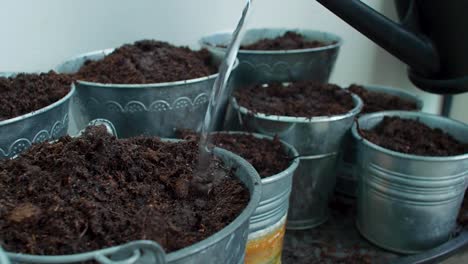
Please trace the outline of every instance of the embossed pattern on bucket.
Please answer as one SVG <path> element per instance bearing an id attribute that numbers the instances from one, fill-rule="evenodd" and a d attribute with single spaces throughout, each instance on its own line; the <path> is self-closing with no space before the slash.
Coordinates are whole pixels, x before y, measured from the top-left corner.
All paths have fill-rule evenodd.
<path id="1" fill-rule="evenodd" d="M 360 233 L 370 241 L 383 248 L 400 253 L 415 253 L 430 249 L 447 241 L 454 230 L 459 209 L 467 186 L 468 168 L 468 154 L 448 157 L 427 157 L 400 153 L 383 148 L 361 137 L 358 133 L 356 123 L 352 129 L 353 136 L 358 142 L 358 184 L 357 199 L 358 211 L 356 223 Z M 389 111 L 365 115 L 358 119 L 360 129 L 369 129 L 375 126 L 386 116 L 396 116 L 408 119 L 416 119 L 432 128 L 440 128 L 462 142 L 468 142 L 468 125 L 444 117 L 418 112 L 396 111 Z"/>
<path id="2" fill-rule="evenodd" d="M 245 250 L 249 232 L 249 220 L 260 201 L 262 189 L 260 177 L 253 167 L 243 159 L 229 151 L 223 149 L 215 148 L 212 152 L 222 160 L 227 168 L 232 168 L 236 177 L 244 183 L 249 190 L 250 194 L 250 200 L 247 206 L 237 218 L 231 223 L 218 232 L 207 238 L 188 247 L 166 254 L 158 244 L 152 241 L 133 241 L 123 245 L 108 248 L 85 253 L 59 256 L 47 256 L 7 253 L 7 256 L 15 263 L 37 263 L 50 264 L 59 263 L 63 264 L 68 263 L 79 263 L 89 260 L 94 260 L 102 264 L 113 264 L 117 263 L 126 264 L 162 264 L 164 263 L 173 264 L 223 263 L 244 264 Z M 176 141 L 170 139 L 167 141 Z"/>
<path id="3" fill-rule="evenodd" d="M 59 100 L 43 108 L 20 116 L 5 120 L 0 121 L 0 159 L 10 158 L 21 153 L 35 143 L 56 139 L 67 134 L 69 118 L 69 106 L 70 100 L 74 94 L 75 90 L 72 86 L 68 94 Z M 14 73 L 0 73 L 0 76 L 7 77 L 14 75 Z"/>
<path id="4" fill-rule="evenodd" d="M 324 82 L 328 81 L 336 60 L 342 41 L 340 37 L 330 33 L 311 30 L 290 29 L 278 28 L 263 28 L 261 29 L 251 29 L 247 31 L 242 41 L 243 45 L 253 43 L 261 39 L 268 38 L 276 38 L 288 31 L 292 31 L 301 34 L 308 40 L 316 40 L 328 43 L 335 43 L 323 47 L 295 50 L 266 51 L 250 50 L 239 50 L 238 56 L 239 62 L 238 76 L 240 76 L 239 85 L 243 85 L 256 83 L 281 82 L 287 82 L 301 80 L 314 80 Z M 220 32 L 204 37 L 200 40 L 200 44 L 207 49 L 218 59 L 221 59 L 226 49 L 222 47 L 228 43 L 231 36 L 231 32 Z"/>
<path id="5" fill-rule="evenodd" d="M 337 176 L 336 189 L 338 192 L 354 197 L 356 196 L 356 190 L 357 182 L 356 169 L 357 143 L 352 135 L 351 130 L 346 133 L 343 145 L 344 149 L 341 158 Z M 371 85 L 365 85 L 364 87 L 366 90 L 388 94 L 396 96 L 415 102 L 419 112 L 423 107 L 423 101 L 413 94 L 404 90 L 390 87 Z"/>
<path id="6" fill-rule="evenodd" d="M 355 117 L 360 111 L 362 107 L 362 101 L 357 95 L 352 95 L 355 107 L 346 114 L 328 117 L 317 117 L 307 118 L 267 115 L 259 113 L 249 113 L 249 110 L 238 105 L 235 98 L 231 98 L 231 104 L 241 126 L 248 130 L 271 136 L 278 135 L 280 139 L 294 146 L 300 155 L 299 165 L 293 177 L 293 185 L 288 214 L 287 229 L 303 229 L 315 227 L 328 219 L 328 202 L 335 186 L 337 154 L 341 151 L 341 146 L 344 135 L 350 128 Z"/>
<path id="7" fill-rule="evenodd" d="M 114 125 L 120 137 L 124 138 L 139 135 L 152 135 L 164 137 L 174 137 L 175 129 L 189 129 L 199 131 L 205 114 L 210 93 L 217 74 L 189 80 L 173 82 L 152 84 L 105 84 L 82 81 L 76 81 L 76 99 L 72 104 L 72 112 L 75 122 L 74 126 L 79 131 L 91 120 L 101 118 L 110 120 Z M 77 71 L 86 60 L 98 60 L 111 53 L 113 48 L 80 55 L 71 59 L 58 66 L 57 71 L 63 73 L 72 73 Z M 222 124 L 222 120 L 216 120 L 215 128 Z"/>

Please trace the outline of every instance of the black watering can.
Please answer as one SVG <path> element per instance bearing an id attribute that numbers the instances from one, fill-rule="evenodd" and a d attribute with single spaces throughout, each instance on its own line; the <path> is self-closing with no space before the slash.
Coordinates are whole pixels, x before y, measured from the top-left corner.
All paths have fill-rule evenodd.
<path id="1" fill-rule="evenodd" d="M 444 94 L 454 94 L 468 92 L 468 0 L 395 0 L 400 23 L 396 23 L 377 12 L 359 0 L 316 0 L 321 4 L 355 28 L 370 39 L 398 58 L 409 66 L 408 74 L 411 81 L 420 88 L 431 93 Z"/>

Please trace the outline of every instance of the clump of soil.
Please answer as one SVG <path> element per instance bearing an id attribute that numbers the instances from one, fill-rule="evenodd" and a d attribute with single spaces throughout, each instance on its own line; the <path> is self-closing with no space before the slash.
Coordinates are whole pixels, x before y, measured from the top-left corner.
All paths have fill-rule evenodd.
<path id="1" fill-rule="evenodd" d="M 76 75 L 77 79 L 93 82 L 121 84 L 140 84 L 169 82 L 193 79 L 214 74 L 218 68 L 211 63 L 211 56 L 207 50 L 193 51 L 187 47 L 177 47 L 165 42 L 150 40 L 142 40 L 134 43 L 124 45 L 102 59 L 97 61 L 88 61 L 81 67 Z"/>
<path id="2" fill-rule="evenodd" d="M 354 85 L 349 86 L 348 90 L 357 95 L 361 98 L 364 104 L 362 110 L 360 114 L 372 113 L 377 112 L 389 110 L 400 110 L 415 111 L 419 109 L 416 103 L 412 101 L 396 96 L 389 94 L 380 92 L 370 91 L 366 89 L 362 86 L 353 84 Z"/>
<path id="3" fill-rule="evenodd" d="M 0 121 L 12 118 L 38 110 L 47 106 L 61 99 L 70 91 L 70 87 L 73 80 L 69 75 L 59 74 L 51 71 L 47 73 L 33 74 L 20 73 L 13 77 L 0 77 Z"/>
<path id="4" fill-rule="evenodd" d="M 80 138 L 63 137 L 54 143 L 43 143 L 35 145 L 16 159 L 0 161 L 0 243 L 7 251 L 44 255 L 70 254 L 109 247 L 135 240 L 144 239 L 157 241 L 169 252 L 185 247 L 204 239 L 226 226 L 238 216 L 249 202 L 249 192 L 241 182 L 232 177 L 232 172 L 224 168 L 220 160 L 212 156 L 209 165 L 203 172 L 198 171 L 198 147 L 196 142 L 166 143 L 156 138 L 142 137 L 127 139 L 117 139 L 107 133 L 104 127 L 88 128 Z"/>
<path id="5" fill-rule="evenodd" d="M 272 176 L 287 169 L 291 162 L 291 157 L 284 151 L 283 146 L 278 138 L 274 137 L 273 141 L 266 139 L 257 138 L 250 134 L 235 134 L 217 133 L 210 136 L 209 141 L 210 143 L 239 155 L 251 164 L 256 170 L 262 178 Z M 183 131 L 178 131 L 179 137 L 187 139 L 198 140 L 199 135 L 185 130 Z"/>
<path id="6" fill-rule="evenodd" d="M 468 153 L 468 144 L 460 142 L 448 134 L 437 128 L 433 129 L 422 123 L 416 120 L 404 119 L 397 117 L 386 117 L 376 126 L 369 130 L 360 130 L 361 135 L 368 140 L 382 147 L 399 152 L 404 153 L 425 156 L 453 156 Z"/>
<path id="7" fill-rule="evenodd" d="M 247 45 L 242 45 L 240 49 L 249 50 L 286 50 L 301 49 L 316 48 L 326 46 L 331 44 L 319 41 L 306 40 L 303 35 L 291 31 L 287 31 L 286 33 L 279 37 L 272 39 L 262 39 L 254 43 Z"/>
<path id="8" fill-rule="evenodd" d="M 245 87 L 234 92 L 238 104 L 255 113 L 261 113 L 269 115 L 289 116 L 302 117 L 329 116 L 345 114 L 355 107 L 351 94 L 347 91 L 334 84 L 325 84 L 308 81 L 298 81 L 285 86 L 280 83 L 274 83 L 267 85 L 256 85 Z"/>

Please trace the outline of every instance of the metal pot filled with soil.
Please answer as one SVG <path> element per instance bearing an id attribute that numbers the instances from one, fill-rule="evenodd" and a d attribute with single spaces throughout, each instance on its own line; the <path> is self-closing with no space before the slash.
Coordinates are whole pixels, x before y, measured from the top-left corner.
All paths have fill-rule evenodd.
<path id="1" fill-rule="evenodd" d="M 467 185 L 468 167 L 468 125 L 443 117 L 419 112 L 397 111 L 388 111 L 361 116 L 353 126 L 352 133 L 358 142 L 358 157 L 357 226 L 361 234 L 376 245 L 392 251 L 404 253 L 415 253 L 430 249 L 449 240 L 456 224 L 457 217 Z"/>
<path id="2" fill-rule="evenodd" d="M 347 89 L 360 97 L 363 102 L 363 106 L 360 115 L 371 113 L 393 110 L 414 111 L 421 111 L 423 105 L 423 101 L 413 94 L 404 90 L 385 86 L 367 85 L 364 86 L 352 84 Z M 355 198 L 356 193 L 357 177 L 356 172 L 357 168 L 356 164 L 357 150 L 357 143 L 352 135 L 351 130 L 349 130 L 345 136 L 345 139 L 343 145 L 344 148 L 338 171 L 336 189 L 339 192 Z"/>
<path id="3" fill-rule="evenodd" d="M 359 97 L 335 85 L 329 84 L 322 84 L 309 81 L 302 81 L 285 84 L 274 83 L 266 85 L 255 85 L 244 87 L 235 92 L 231 102 L 242 127 L 248 130 L 271 136 L 276 136 L 294 146 L 300 155 L 300 163 L 294 175 L 293 184 L 288 215 L 287 228 L 294 229 L 303 229 L 315 227 L 326 221 L 328 214 L 328 204 L 329 198 L 334 189 L 338 154 L 341 150 L 343 137 L 346 132 L 351 126 L 355 116 L 359 113 L 362 103 Z"/>
<path id="4" fill-rule="evenodd" d="M 78 130 L 83 128 L 91 120 L 98 118 L 108 119 L 114 124 L 120 137 L 124 138 L 139 135 L 154 135 L 164 137 L 174 137 L 175 129 L 188 129 L 199 130 L 205 114 L 209 96 L 218 70 L 217 66 L 209 52 L 205 50 L 193 51 L 186 47 L 177 47 L 165 42 L 150 40 L 143 40 L 114 49 L 109 49 L 83 54 L 69 60 L 57 67 L 58 71 L 68 73 L 75 73 L 77 94 L 77 102 L 73 104 L 73 115 Z"/>
<path id="5" fill-rule="evenodd" d="M 262 28 L 260 29 L 251 29 L 247 31 L 241 43 L 241 47 L 238 53 L 239 65 L 238 71 L 236 75 L 240 85 L 254 84 L 274 82 L 286 82 L 302 80 L 311 80 L 323 82 L 327 82 L 333 69 L 342 41 L 340 37 L 331 33 L 312 30 L 273 28 Z M 204 37 L 200 40 L 200 44 L 211 52 L 216 58 L 221 59 L 226 51 L 226 47 L 231 38 L 231 32 L 221 32 Z"/>
<path id="6" fill-rule="evenodd" d="M 1 246 L 0 247 L 0 263 L 5 264 L 10 264 L 10 262 L 6 254 L 3 250 Z"/>
<path id="7" fill-rule="evenodd" d="M 292 187 L 292 181 L 293 175 L 299 163 L 298 154 L 294 147 L 278 139 L 259 134 L 243 132 L 215 132 L 210 135 L 209 142 L 216 146 L 230 151 L 242 157 L 254 167 L 260 175 L 262 184 L 262 196 L 259 205 L 250 219 L 249 236 L 246 251 L 245 264 L 253 264 L 280 263 L 286 224 L 286 220 L 289 204 L 289 199 Z"/>
<path id="8" fill-rule="evenodd" d="M 51 72 L 35 74 L 24 73 L 0 73 L 0 159 L 9 158 L 14 156 L 29 148 L 34 143 L 46 141 L 57 138 L 66 134 L 68 129 L 69 111 L 69 105 L 70 99 L 74 93 L 74 89 L 71 85 L 73 80 L 68 76 Z"/>
<path id="9" fill-rule="evenodd" d="M 89 127 L 80 137 L 73 138 L 66 136 L 52 143 L 36 144 L 20 156 L 0 163 L 0 220 L 0 233 L 1 243 L 11 261 L 22 263 L 81 263 L 87 261 L 101 263 L 242 263 L 249 230 L 249 219 L 260 201 L 261 191 L 261 180 L 254 168 L 243 159 L 226 150 L 215 148 L 212 155 L 203 155 L 208 162 L 199 163 L 198 144 L 193 141 L 166 141 L 144 136 L 125 139 L 119 139 L 109 134 L 104 126 Z"/>

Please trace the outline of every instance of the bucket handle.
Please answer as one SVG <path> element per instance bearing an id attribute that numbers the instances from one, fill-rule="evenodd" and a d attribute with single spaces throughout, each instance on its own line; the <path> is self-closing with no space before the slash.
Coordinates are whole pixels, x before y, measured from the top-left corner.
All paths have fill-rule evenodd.
<path id="1" fill-rule="evenodd" d="M 94 258 L 96 261 L 102 264 L 133 264 L 140 263 L 139 260 L 145 258 L 143 259 L 147 259 L 145 262 L 157 264 L 165 264 L 165 253 L 161 246 L 154 241 L 144 240 L 134 241 L 117 247 L 116 250 L 111 253 L 107 253 L 107 255 L 113 255 L 121 253 L 126 254 L 133 252 L 129 258 L 122 260 L 113 260 L 109 259 L 106 255 L 101 253 L 97 253 Z"/>

